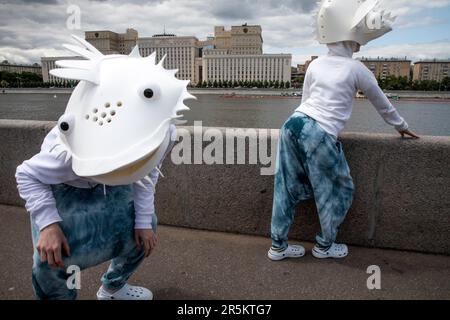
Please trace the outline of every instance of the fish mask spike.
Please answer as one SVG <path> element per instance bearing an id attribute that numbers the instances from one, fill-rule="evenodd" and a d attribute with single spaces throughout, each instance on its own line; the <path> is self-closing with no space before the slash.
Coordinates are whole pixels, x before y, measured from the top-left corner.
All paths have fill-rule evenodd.
<path id="1" fill-rule="evenodd" d="M 189 93 L 188 93 L 184 95 L 184 100 L 188 100 L 191 99 L 193 100 L 197 100 L 197 97 Z"/>
<path id="2" fill-rule="evenodd" d="M 91 44 L 85 40 L 80 38 L 73 34 L 71 36 L 77 43 L 81 45 L 94 54 L 99 57 L 103 56 L 103 54 L 96 48 Z"/>
<path id="3" fill-rule="evenodd" d="M 136 184 L 140 187 L 146 190 L 149 190 L 147 186 L 141 181 L 138 181 L 134 183 Z"/>
<path id="4" fill-rule="evenodd" d="M 133 49 L 129 55 L 131 57 L 137 58 L 141 58 L 141 56 L 138 45 L 136 45 Z"/>
<path id="5" fill-rule="evenodd" d="M 164 175 L 158 167 L 157 165 L 155 168 L 155 169 L 163 179 L 164 178 L 166 177 Z"/>
<path id="6" fill-rule="evenodd" d="M 146 59 L 152 63 L 154 66 L 156 63 L 156 51 L 154 51 L 154 52 L 150 54 L 150 55 L 145 58 Z"/>
<path id="7" fill-rule="evenodd" d="M 167 55 L 166 53 L 160 60 L 158 64 L 159 67 L 163 67 L 165 59 L 166 59 Z"/>
<path id="8" fill-rule="evenodd" d="M 154 191 L 155 189 L 155 185 L 150 177 L 146 176 L 140 181 L 144 181 L 148 183 L 152 186 L 152 190 Z M 148 187 L 147 190 L 149 190 Z"/>

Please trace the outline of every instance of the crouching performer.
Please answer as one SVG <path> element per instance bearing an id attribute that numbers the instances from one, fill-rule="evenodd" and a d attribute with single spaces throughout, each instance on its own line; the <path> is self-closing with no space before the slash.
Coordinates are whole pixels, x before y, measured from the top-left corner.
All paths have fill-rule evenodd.
<path id="1" fill-rule="evenodd" d="M 32 282 L 37 299 L 76 299 L 76 290 L 66 283 L 70 275 L 65 270 L 70 266 L 77 266 L 82 270 L 112 260 L 108 269 L 101 278 L 102 284 L 97 293 L 97 298 L 103 300 L 150 300 L 154 295 L 146 288 L 129 285 L 128 280 L 144 259 L 150 255 L 157 242 L 155 233 L 157 221 L 154 206 L 154 189 L 158 179 L 162 162 L 174 143 L 176 134 L 175 126 L 182 116 L 177 112 L 189 109 L 184 104 L 184 99 L 195 98 L 186 91 L 187 81 L 181 81 L 175 78 L 176 70 L 166 70 L 163 66 L 163 59 L 157 64 L 155 53 L 145 58 L 141 57 L 136 46 L 130 55 L 104 55 L 87 42 L 74 36 L 78 46 L 66 44 L 66 48 L 85 58 L 85 60 L 62 60 L 55 63 L 60 67 L 50 71 L 56 77 L 80 81 L 71 96 L 65 112 L 43 141 L 40 152 L 17 167 L 16 178 L 20 195 L 26 202 L 26 208 L 31 216 L 32 235 L 34 250 L 32 273 Z"/>

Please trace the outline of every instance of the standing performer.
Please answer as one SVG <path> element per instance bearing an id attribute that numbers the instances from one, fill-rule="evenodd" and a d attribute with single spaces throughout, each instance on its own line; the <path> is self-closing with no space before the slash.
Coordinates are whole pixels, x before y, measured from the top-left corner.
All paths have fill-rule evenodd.
<path id="1" fill-rule="evenodd" d="M 341 145 L 337 138 L 351 114 L 354 98 L 358 90 L 362 91 L 371 102 L 384 120 L 398 131 L 402 137 L 406 135 L 418 138 L 408 127 L 406 121 L 401 117 L 380 88 L 373 74 L 359 61 L 352 59 L 353 53 L 358 52 L 360 47 L 392 30 L 390 24 L 394 19 L 379 8 L 377 0 L 326 0 L 321 2 L 316 21 L 318 41 L 328 46 L 329 51 L 328 55 L 316 59 L 309 66 L 304 82 L 302 102 L 300 106 L 282 127 L 280 135 L 277 165 L 275 176 L 274 195 L 271 230 L 272 245 L 267 256 L 272 260 L 303 257 L 305 249 L 298 245 L 288 245 L 288 233 L 294 218 L 296 206 L 300 201 L 314 198 L 319 216 L 321 230 L 316 237 L 316 243 L 312 251 L 313 256 L 317 258 L 342 258 L 348 255 L 347 245 L 335 243 L 339 227 L 344 220 L 352 202 L 354 191 L 353 181 Z"/>
<path id="2" fill-rule="evenodd" d="M 175 78 L 176 70 L 163 69 L 163 59 L 156 65 L 155 53 L 145 58 L 141 57 L 137 45 L 130 55 L 103 55 L 89 43 L 74 36 L 80 46 L 69 45 L 65 47 L 88 60 L 62 60 L 55 63 L 62 68 L 51 70 L 52 75 L 67 79 L 80 80 L 69 101 L 65 113 L 44 140 L 40 152 L 17 168 L 16 178 L 20 195 L 26 202 L 26 209 L 31 213 L 32 236 L 35 249 L 33 259 L 32 282 L 37 299 L 76 299 L 76 290 L 66 284 L 69 275 L 66 271 L 69 266 L 78 266 L 81 270 L 112 260 L 108 269 L 101 279 L 102 285 L 97 293 L 97 298 L 103 300 L 150 300 L 153 296 L 149 289 L 126 284 L 128 279 L 154 248 L 157 241 L 155 230 L 157 223 L 154 206 L 154 190 L 159 174 L 162 161 L 171 149 L 176 131 L 174 124 L 179 123 L 179 111 L 188 110 L 184 103 L 185 99 L 194 98 L 185 90 L 189 81 L 181 81 Z"/>

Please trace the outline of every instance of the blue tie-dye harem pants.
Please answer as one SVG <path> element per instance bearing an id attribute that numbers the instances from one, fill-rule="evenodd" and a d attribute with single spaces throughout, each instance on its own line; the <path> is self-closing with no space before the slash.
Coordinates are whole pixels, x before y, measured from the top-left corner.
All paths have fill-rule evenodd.
<path id="1" fill-rule="evenodd" d="M 64 268 L 49 267 L 47 263 L 42 263 L 36 248 L 39 237 L 39 231 L 35 223 L 31 221 L 34 249 L 32 276 L 33 288 L 38 299 L 76 299 L 76 290 L 66 284 L 72 273 L 67 271 L 68 266 L 77 266 L 82 270 L 112 260 L 107 272 L 103 274 L 101 281 L 106 288 L 117 289 L 122 287 L 144 259 L 144 250 L 136 246 L 134 239 L 134 230 L 135 216 L 132 186 L 106 187 L 106 195 L 104 195 L 103 184 L 90 189 L 78 188 L 62 184 L 52 186 L 58 211 L 63 221 L 59 224 L 68 241 L 71 253 L 70 257 L 63 256 Z M 155 214 L 152 221 L 153 230 L 156 231 L 157 219 Z M 83 288 L 83 280 L 81 276 L 81 288 Z"/>
<path id="2" fill-rule="evenodd" d="M 296 206 L 300 201 L 314 198 L 321 226 L 321 231 L 316 237 L 316 243 L 322 247 L 329 247 L 336 239 L 339 227 L 343 221 L 351 205 L 354 192 L 354 187 L 349 168 L 340 142 L 333 136 L 324 131 L 315 120 L 299 112 L 295 112 L 281 128 L 275 177 L 271 233 L 273 247 L 283 249 L 287 247 L 288 233 L 294 218 Z"/>

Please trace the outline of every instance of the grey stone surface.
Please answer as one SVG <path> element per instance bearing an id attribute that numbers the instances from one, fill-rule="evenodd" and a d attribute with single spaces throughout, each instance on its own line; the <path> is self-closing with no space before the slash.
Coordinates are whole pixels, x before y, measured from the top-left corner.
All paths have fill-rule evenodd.
<path id="1" fill-rule="evenodd" d="M 342 227 L 338 240 L 356 245 L 446 254 L 450 253 L 450 137 L 423 137 L 419 140 L 401 139 L 397 136 L 380 134 L 359 134 L 345 134 L 341 137 L 357 190 L 353 205 Z M 260 176 L 260 164 L 230 165 L 191 164 L 175 165 L 167 158 L 162 169 L 167 178 L 160 180 L 157 188 L 156 205 L 161 223 L 174 226 L 257 235 L 269 236 L 273 186 L 273 176 Z M 23 204 L 17 195 L 14 177 L 15 166 L 36 153 L 46 132 L 54 123 L 0 120 L 0 135 L 2 142 L 0 169 L 0 178 L 3 183 L 0 192 L 0 203 L 16 205 Z M 300 205 L 291 234 L 292 239 L 312 241 L 319 227 L 313 200 Z M 225 128 L 219 128 L 223 133 Z"/>
<path id="2" fill-rule="evenodd" d="M 36 121 L 14 120 L 6 120 L 0 119 L 0 177 L 1 181 L 0 192 L 0 203 L 14 205 L 22 205 L 23 202 L 18 195 L 15 178 L 16 167 L 25 160 L 31 157 L 39 151 L 45 134 L 56 124 L 52 122 Z"/>
<path id="3" fill-rule="evenodd" d="M 197 299 L 450 299 L 450 256 L 437 255 L 364 248 L 351 246 L 349 256 L 342 260 L 317 260 L 310 255 L 311 243 L 302 243 L 308 250 L 307 255 L 301 259 L 272 262 L 266 256 L 270 241 L 267 237 L 263 237 L 204 231 L 173 227 L 161 226 L 158 229 L 158 245 L 154 252 L 130 279 L 130 283 L 148 287 L 153 291 L 155 299 L 161 300 L 170 299 L 184 300 Z M 2 258 L 0 264 L 0 299 L 34 299 L 31 283 L 32 249 L 28 215 L 23 208 L 0 205 L 0 250 Z M 79 299 L 95 299 L 96 291 L 100 285 L 99 279 L 107 267 L 107 263 L 81 272 L 81 289 L 79 293 Z M 381 273 L 381 290 L 368 290 L 366 283 L 369 276 L 366 269 L 372 265 L 379 265 Z"/>

